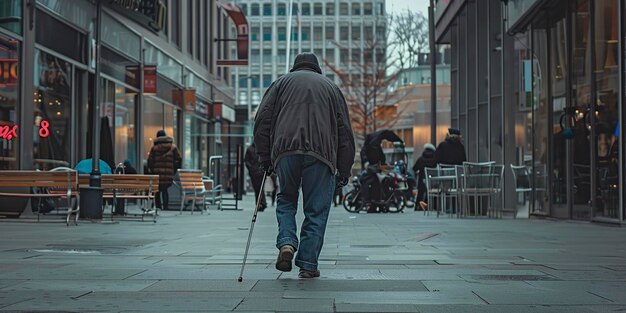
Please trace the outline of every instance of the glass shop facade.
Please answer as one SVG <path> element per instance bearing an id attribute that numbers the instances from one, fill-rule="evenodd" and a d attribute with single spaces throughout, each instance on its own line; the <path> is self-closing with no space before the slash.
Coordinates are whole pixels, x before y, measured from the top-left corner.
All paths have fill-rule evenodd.
<path id="1" fill-rule="evenodd" d="M 450 0 L 438 0 L 435 9 L 435 29 L 437 44 L 451 44 L 452 125 L 460 129 L 465 137 L 469 161 L 493 161 L 507 165 L 526 165 L 530 175 L 530 214 L 567 219 L 624 224 L 626 215 L 624 201 L 624 142 L 623 138 L 624 102 L 626 94 L 624 58 L 625 0 Z M 518 198 L 511 170 L 507 168 L 505 180 L 505 206 L 513 206 Z"/>
<path id="2" fill-rule="evenodd" d="M 30 1 L 8 0 L 0 3 L 0 169 L 51 169 L 57 167 L 73 167 L 82 159 L 91 157 L 94 113 L 101 119 L 100 158 L 113 167 L 127 160 L 139 173 L 144 172 L 145 163 L 157 131 L 163 128 L 183 153 L 183 168 L 201 169 L 207 174 L 209 155 L 222 155 L 221 140 L 205 135 L 221 131 L 222 124 L 230 121 L 210 114 L 217 94 L 221 105 L 233 107 L 233 97 L 219 88 L 221 71 L 216 71 L 213 27 L 217 9 L 214 1 L 190 1 L 183 5 L 181 1 L 104 1 L 101 23 L 101 80 L 95 83 L 95 0 L 37 0 L 34 7 L 26 4 Z M 93 112 L 94 83 L 101 89 L 99 111 Z M 128 8 L 132 3 L 154 4 L 150 12 Z"/>

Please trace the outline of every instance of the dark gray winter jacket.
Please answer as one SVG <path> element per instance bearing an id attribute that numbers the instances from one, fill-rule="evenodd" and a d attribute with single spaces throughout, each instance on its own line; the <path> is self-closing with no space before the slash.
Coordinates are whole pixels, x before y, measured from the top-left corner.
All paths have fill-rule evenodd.
<path id="1" fill-rule="evenodd" d="M 295 154 L 309 155 L 315 157 L 329 166 L 332 172 L 344 177 L 350 177 L 355 153 L 354 140 L 346 103 L 343 95 L 338 87 L 329 79 L 322 75 L 317 60 L 313 54 L 303 54 L 298 56 L 291 72 L 274 81 L 267 90 L 263 98 L 256 116 L 254 128 L 254 140 L 260 164 L 270 159 L 274 166 L 283 156 Z"/>

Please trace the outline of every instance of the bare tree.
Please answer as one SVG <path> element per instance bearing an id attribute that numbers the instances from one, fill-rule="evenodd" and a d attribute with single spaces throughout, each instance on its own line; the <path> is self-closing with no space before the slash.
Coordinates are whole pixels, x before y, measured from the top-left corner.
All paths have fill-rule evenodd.
<path id="1" fill-rule="evenodd" d="M 401 72 L 398 63 L 397 57 L 394 57 L 394 47 L 388 45 L 389 30 L 386 21 L 376 23 L 376 35 L 366 33 L 362 48 L 358 45 L 352 45 L 352 50 L 340 45 L 336 42 L 333 43 L 341 49 L 341 64 L 334 64 L 329 60 L 324 60 L 325 64 L 340 79 L 340 86 L 349 106 L 352 125 L 357 142 L 362 142 L 367 134 L 376 131 L 377 129 L 392 128 L 402 113 L 398 111 L 397 103 L 402 100 L 403 94 L 392 89 Z"/>
<path id="2" fill-rule="evenodd" d="M 399 63 L 399 67 L 403 69 L 418 66 L 418 55 L 429 51 L 428 19 L 420 12 L 407 9 L 405 12 L 391 17 L 392 34 L 390 44 L 394 46 L 397 59 Z"/>
<path id="3" fill-rule="evenodd" d="M 340 86 L 349 106 L 352 125 L 357 142 L 362 142 L 367 134 L 380 129 L 394 128 L 400 117 L 408 107 L 397 105 L 406 98 L 410 90 L 405 88 L 395 88 L 403 70 L 418 65 L 418 55 L 427 51 L 428 47 L 428 21 L 420 12 L 407 11 L 399 15 L 380 19 L 375 22 L 373 31 L 365 31 L 362 45 L 359 38 L 351 38 L 354 42 L 349 43 L 351 48 L 342 45 L 337 42 L 333 42 L 340 50 L 340 64 L 334 64 L 332 60 L 324 60 L 325 65 L 340 79 Z"/>

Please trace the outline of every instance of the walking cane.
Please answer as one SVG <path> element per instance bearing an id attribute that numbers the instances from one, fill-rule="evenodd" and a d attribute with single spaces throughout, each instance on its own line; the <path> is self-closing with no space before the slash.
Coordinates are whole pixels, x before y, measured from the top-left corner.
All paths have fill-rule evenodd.
<path id="1" fill-rule="evenodd" d="M 264 196 L 263 191 L 266 177 L 269 176 L 265 172 L 263 177 L 261 187 L 261 191 L 259 194 L 255 208 L 250 228 L 246 246 L 242 265 L 240 275 L 238 279 L 238 282 L 242 282 L 243 278 L 243 274 L 245 265 L 251 240 L 253 229 L 256 221 L 258 210 L 260 203 L 261 197 Z"/>

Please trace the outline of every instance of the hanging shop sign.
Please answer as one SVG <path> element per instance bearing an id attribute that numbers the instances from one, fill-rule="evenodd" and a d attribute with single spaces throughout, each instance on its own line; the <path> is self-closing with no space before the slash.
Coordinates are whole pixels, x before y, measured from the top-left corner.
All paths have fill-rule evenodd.
<path id="1" fill-rule="evenodd" d="M 174 89 L 172 92 L 172 96 L 174 104 L 180 108 L 187 111 L 195 111 L 196 107 L 196 93 L 195 89 L 187 88 L 185 89 Z"/>
<path id="2" fill-rule="evenodd" d="M 11 58 L 9 59 L 0 59 L 0 86 L 5 86 L 16 85 L 18 80 L 18 60 Z"/>
<path id="3" fill-rule="evenodd" d="M 157 93 L 157 66 L 155 65 L 144 65 L 143 82 L 144 80 L 144 91 L 143 89 L 144 94 L 153 94 L 153 95 Z"/>
<path id="4" fill-rule="evenodd" d="M 138 66 L 134 65 L 130 65 L 132 66 L 126 66 L 125 69 L 125 83 L 131 86 L 138 88 Z"/>
<path id="5" fill-rule="evenodd" d="M 205 117 L 208 116 L 209 110 L 209 108 L 207 104 L 203 102 L 197 100 L 195 108 L 195 112 L 201 116 Z"/>
<path id="6" fill-rule="evenodd" d="M 225 120 L 230 122 L 234 122 L 235 120 L 235 110 L 224 104 L 222 101 L 216 100 L 213 105 L 212 119 L 213 117 L 217 120 Z"/>
<path id="7" fill-rule="evenodd" d="M 219 6 L 227 12 L 233 22 L 234 22 L 237 33 L 237 39 L 216 39 L 216 41 L 235 41 L 237 44 L 237 59 L 233 60 L 217 60 L 217 66 L 237 66 L 248 65 L 248 45 L 249 29 L 247 20 L 243 12 L 239 6 L 233 4 L 217 1 L 218 6 Z"/>
<path id="8" fill-rule="evenodd" d="M 167 8 L 164 4 L 164 0 L 109 0 L 106 4 L 117 11 L 125 15 L 155 32 L 163 31 L 166 20 L 167 12 Z"/>

